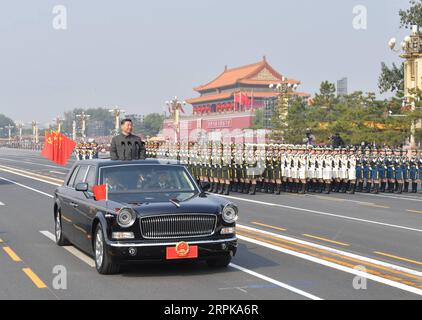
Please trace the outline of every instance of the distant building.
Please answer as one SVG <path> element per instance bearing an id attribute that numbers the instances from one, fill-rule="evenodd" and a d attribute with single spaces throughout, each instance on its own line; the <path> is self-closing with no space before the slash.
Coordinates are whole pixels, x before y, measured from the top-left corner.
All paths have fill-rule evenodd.
<path id="1" fill-rule="evenodd" d="M 348 79 L 347 77 L 343 77 L 343 78 L 337 81 L 337 96 L 343 96 L 348 94 Z"/>
<path id="2" fill-rule="evenodd" d="M 143 122 L 144 118 L 144 115 L 136 114 L 128 114 L 124 117 L 130 119 L 135 122 Z"/>
<path id="3" fill-rule="evenodd" d="M 300 81 L 288 78 L 287 80 L 270 65 L 265 58 L 256 63 L 234 68 L 229 68 L 225 67 L 223 72 L 213 80 L 203 85 L 198 86 L 193 89 L 199 93 L 199 97 L 197 97 L 186 100 L 187 103 L 192 105 L 193 114 L 190 116 L 183 116 L 180 121 L 180 136 L 183 141 L 195 131 L 215 132 L 241 130 L 250 128 L 253 124 L 256 109 L 261 109 L 266 106 L 267 110 L 264 110 L 267 120 L 266 126 L 270 127 L 269 123 L 272 112 L 272 106 L 279 93 L 275 88 L 269 88 L 270 84 L 286 83 L 299 85 Z M 165 138 L 173 140 L 174 136 L 174 128 L 172 119 L 167 119 L 164 121 L 162 134 Z M 300 92 L 291 92 L 293 96 L 301 97 L 308 102 L 311 94 Z"/>

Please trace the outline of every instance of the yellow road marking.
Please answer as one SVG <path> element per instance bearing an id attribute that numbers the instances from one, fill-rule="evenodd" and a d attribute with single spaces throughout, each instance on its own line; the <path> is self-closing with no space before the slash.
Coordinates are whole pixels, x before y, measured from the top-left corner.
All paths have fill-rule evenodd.
<path id="1" fill-rule="evenodd" d="M 72 220 L 68 218 L 62 214 L 61 217 L 62 219 L 69 223 L 72 223 Z"/>
<path id="2" fill-rule="evenodd" d="M 314 196 L 317 198 L 327 200 L 334 201 L 343 202 L 347 200 L 339 198 L 334 198 L 323 196 Z"/>
<path id="3" fill-rule="evenodd" d="M 374 251 L 374 253 L 385 256 L 393 258 L 404 261 L 409 262 L 420 265 L 422 265 L 422 262 L 417 261 L 401 257 L 385 253 L 377 251 Z"/>
<path id="4" fill-rule="evenodd" d="M 355 269 L 356 265 L 343 261 L 313 252 L 310 252 L 306 250 L 295 248 L 291 246 L 283 244 L 259 237 L 253 236 L 247 234 L 243 234 L 243 235 L 251 238 L 257 240 L 297 252 L 320 258 L 324 260 L 333 262 L 340 265 L 347 266 Z M 422 288 L 422 286 L 416 283 L 409 281 L 408 280 L 367 268 L 365 272 L 375 275 L 388 279 L 408 284 L 417 288 Z M 393 274 L 401 274 L 405 276 L 418 279 L 420 281 L 422 278 L 398 271 L 387 268 L 374 265 L 371 263 L 367 263 L 363 261 L 342 256 L 337 254 L 332 254 L 337 257 L 357 262 L 360 264 L 366 265 L 373 266 L 382 270 L 386 270 Z M 317 251 L 324 252 L 320 250 L 314 250 Z M 289 240 L 285 242 L 290 242 Z M 324 253 L 329 253 L 328 251 Z"/>
<path id="5" fill-rule="evenodd" d="M 320 240 L 329 242 L 331 243 L 340 245 L 344 246 L 348 246 L 350 245 L 342 242 L 340 242 L 336 241 L 325 238 L 312 235 L 308 234 L 301 234 L 304 236 Z"/>
<path id="6" fill-rule="evenodd" d="M 18 255 L 9 247 L 3 247 L 3 250 L 9 255 L 12 260 L 16 262 L 20 262 L 22 261 Z"/>
<path id="7" fill-rule="evenodd" d="M 266 227 L 282 231 L 286 231 L 286 229 L 282 228 L 269 225 L 264 224 L 262 223 L 256 222 L 252 222 L 252 224 L 253 224 Z"/>
<path id="8" fill-rule="evenodd" d="M 38 288 L 42 289 L 43 288 L 47 288 L 46 284 L 29 268 L 23 268 L 22 270 L 30 279 L 37 287 Z"/>
<path id="9" fill-rule="evenodd" d="M 0 237 L 0 243 L 3 243 L 3 241 Z"/>
<path id="10" fill-rule="evenodd" d="M 416 210 L 412 210 L 408 209 L 410 210 L 405 210 L 409 212 L 422 214 L 422 211 Z"/>
<path id="11" fill-rule="evenodd" d="M 323 254 L 330 254 L 330 255 L 355 262 L 361 265 L 371 266 L 372 267 L 408 277 L 417 279 L 418 281 L 422 281 L 422 277 L 404 272 L 386 267 L 374 264 L 370 262 L 363 261 L 358 259 L 341 255 L 341 254 L 329 252 L 325 250 L 312 247 L 308 245 L 299 243 L 292 241 L 269 235 L 263 235 L 262 233 L 250 230 L 246 230 L 239 227 L 236 228 L 246 232 L 246 234 L 242 234 L 242 232 L 237 232 L 238 234 L 253 238 L 265 242 L 270 240 L 264 238 L 268 238 L 276 240 L 279 243 L 276 245 L 283 247 L 288 248 L 297 252 L 301 252 L 307 254 L 315 256 L 316 255 L 324 258 Z M 283 243 L 287 243 L 300 247 L 294 248 L 290 246 L 287 246 Z M 305 249 L 298 249 L 303 248 L 313 251 L 318 252 L 318 253 L 303 250 Z M 257 236 L 250 236 L 248 233 L 252 234 Z"/>
<path id="12" fill-rule="evenodd" d="M 362 203 L 362 205 L 372 207 L 381 208 L 385 208 L 387 209 L 391 207 L 387 206 L 386 206 L 369 203 L 367 205 L 366 203 Z"/>

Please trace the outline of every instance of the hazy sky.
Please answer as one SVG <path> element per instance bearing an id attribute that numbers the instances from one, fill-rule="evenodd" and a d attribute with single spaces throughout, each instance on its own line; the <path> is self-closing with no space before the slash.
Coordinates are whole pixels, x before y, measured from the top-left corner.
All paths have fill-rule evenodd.
<path id="1" fill-rule="evenodd" d="M 0 112 L 18 120 L 30 121 L 34 119 L 44 122 L 75 107 L 98 107 L 118 105 L 130 113 L 163 112 L 164 101 L 176 95 L 183 99 L 198 96 L 191 88 L 209 81 L 223 71 L 225 65 L 231 67 L 257 62 L 265 55 L 270 64 L 282 74 L 303 81 L 299 91 L 316 92 L 322 80 L 335 81 L 344 76 L 349 77 L 349 90 L 376 91 L 381 61 L 400 61 L 386 46 L 392 35 L 401 40 L 406 32 L 399 29 L 398 9 L 408 7 L 408 0 L 258 0 L 227 1 L 213 0 L 123 1 L 89 0 L 1 0 L 0 6 Z M 352 25 L 353 9 L 357 4 L 367 7 L 367 30 L 355 30 Z M 67 10 L 67 30 L 53 29 L 53 7 L 57 5 L 64 5 Z"/>

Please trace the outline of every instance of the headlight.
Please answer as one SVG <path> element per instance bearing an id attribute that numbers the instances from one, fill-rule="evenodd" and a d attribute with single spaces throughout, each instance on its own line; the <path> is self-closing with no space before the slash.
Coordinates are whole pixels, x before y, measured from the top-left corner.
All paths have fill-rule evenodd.
<path id="1" fill-rule="evenodd" d="M 136 219 L 136 215 L 133 210 L 132 210 L 128 208 L 124 208 L 120 210 L 117 216 L 117 222 L 119 225 L 119 226 L 123 228 L 127 228 L 133 225 Z"/>
<path id="2" fill-rule="evenodd" d="M 232 204 L 227 204 L 223 209 L 222 214 L 223 220 L 227 223 L 232 223 L 236 221 L 238 217 L 238 210 L 236 206 Z"/>

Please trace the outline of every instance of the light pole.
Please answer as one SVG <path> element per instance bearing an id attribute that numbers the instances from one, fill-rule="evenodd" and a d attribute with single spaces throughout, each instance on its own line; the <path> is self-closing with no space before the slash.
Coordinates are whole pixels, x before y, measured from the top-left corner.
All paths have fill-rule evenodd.
<path id="1" fill-rule="evenodd" d="M 84 140 L 86 137 L 86 122 L 90 117 L 90 115 L 85 114 L 85 113 L 83 110 L 81 114 L 77 114 L 76 117 L 77 118 L 81 121 L 81 133 Z"/>
<path id="2" fill-rule="evenodd" d="M 125 111 L 121 109 L 116 106 L 114 108 L 109 110 L 109 112 L 113 115 L 115 124 L 115 126 L 114 130 L 113 135 L 118 135 L 119 131 L 120 123 L 120 117 Z"/>
<path id="3" fill-rule="evenodd" d="M 61 116 L 57 116 L 57 117 L 52 120 L 54 120 L 56 124 L 57 132 L 59 132 L 60 134 L 61 130 L 61 125 L 63 121 L 60 117 Z"/>
<path id="4" fill-rule="evenodd" d="M 17 123 L 16 124 L 19 131 L 19 141 L 21 144 L 22 140 L 22 132 L 24 124 L 22 121 L 17 121 Z"/>
<path id="5" fill-rule="evenodd" d="M 38 142 L 38 125 L 37 121 L 33 120 L 31 123 L 32 127 L 32 131 L 33 143 L 37 144 Z"/>
<path id="6" fill-rule="evenodd" d="M 173 118 L 173 122 L 175 133 L 175 141 L 176 143 L 180 141 L 180 112 L 186 104 L 186 103 L 187 102 L 178 100 L 178 99 L 176 95 L 172 100 L 168 101 L 165 102 L 169 109 L 170 114 Z"/>
<path id="7" fill-rule="evenodd" d="M 388 44 L 391 50 L 400 54 L 399 56 L 405 60 L 404 65 L 404 91 L 406 103 L 410 103 L 410 110 L 413 112 L 416 108 L 415 103 L 418 99 L 416 92 L 422 89 L 422 35 L 419 31 L 419 27 L 415 24 L 412 28 L 412 33 L 404 38 L 400 45 L 400 49 L 396 49 L 396 39 L 392 38 Z M 415 148 L 415 136 L 416 126 L 415 121 L 412 121 L 410 131 L 410 148 Z"/>
<path id="8" fill-rule="evenodd" d="M 8 131 L 8 139 L 10 145 L 12 139 L 11 134 L 11 130 L 15 127 L 11 125 L 7 125 L 6 127 L 5 125 L 5 129 L 9 130 Z"/>
<path id="9" fill-rule="evenodd" d="M 289 102 L 290 94 L 296 90 L 299 84 L 290 82 L 286 77 L 282 77 L 282 82 L 275 84 L 270 84 L 268 88 L 273 89 L 278 93 L 278 102 L 274 108 L 278 108 L 278 113 L 279 119 L 276 120 L 281 122 L 283 126 L 287 126 L 286 121 L 288 113 Z M 282 130 L 281 134 L 284 135 L 284 133 Z"/>

